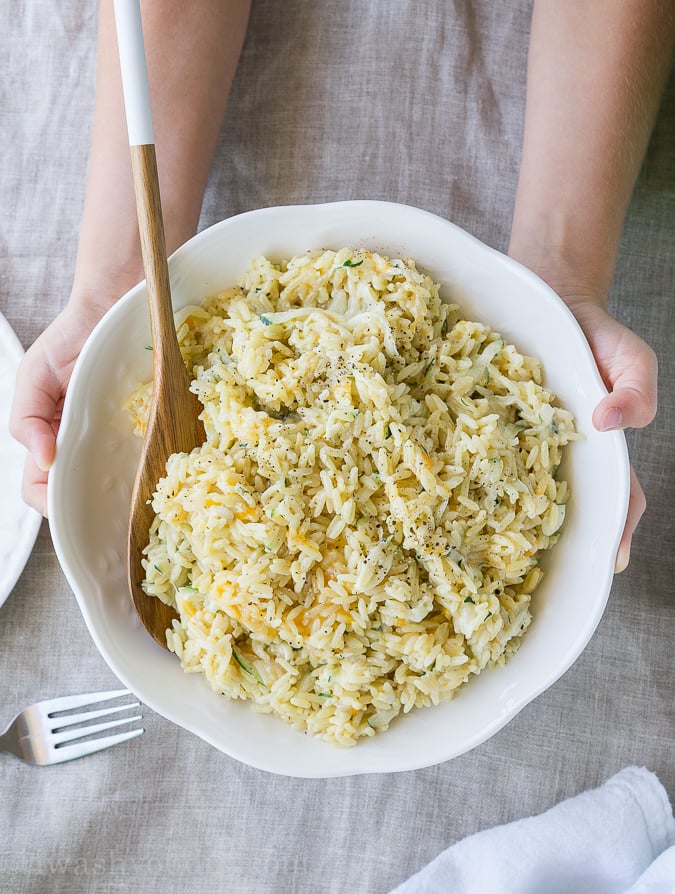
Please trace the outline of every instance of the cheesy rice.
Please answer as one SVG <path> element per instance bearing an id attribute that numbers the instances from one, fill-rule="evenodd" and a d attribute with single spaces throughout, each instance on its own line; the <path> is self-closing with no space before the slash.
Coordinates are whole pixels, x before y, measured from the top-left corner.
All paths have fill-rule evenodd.
<path id="1" fill-rule="evenodd" d="M 485 325 L 464 319 L 457 306 L 441 302 L 437 286 L 410 260 L 393 260 L 365 250 L 316 251 L 276 264 L 263 256 L 254 260 L 240 284 L 180 313 L 177 322 L 179 341 L 203 407 L 207 441 L 190 454 L 172 455 L 152 501 L 156 516 L 144 558 L 146 592 L 175 607 L 179 616 L 166 640 L 187 672 L 200 672 L 217 692 L 276 714 L 296 728 L 343 746 L 384 730 L 402 712 L 450 699 L 464 682 L 514 652 L 529 624 L 531 595 L 541 579 L 540 555 L 556 541 L 565 517 L 567 482 L 555 478 L 564 446 L 575 437 L 573 419 L 542 385 L 542 368 Z M 152 386 L 145 384 L 131 397 L 128 407 L 142 435 Z"/>

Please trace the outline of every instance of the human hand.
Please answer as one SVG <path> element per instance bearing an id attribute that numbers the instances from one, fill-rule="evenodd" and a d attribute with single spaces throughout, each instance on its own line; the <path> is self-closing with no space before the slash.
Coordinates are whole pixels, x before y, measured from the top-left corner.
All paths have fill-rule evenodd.
<path id="1" fill-rule="evenodd" d="M 22 492 L 24 500 L 47 517 L 47 483 L 48 471 L 54 459 L 57 435 L 65 393 L 75 361 L 85 341 L 102 312 L 91 307 L 87 308 L 69 304 L 26 352 L 18 371 L 16 387 L 10 415 L 10 433 L 28 449 L 28 455 L 25 466 Z"/>
<path id="2" fill-rule="evenodd" d="M 640 428 L 649 424 L 655 416 L 657 405 L 657 385 L 658 365 L 655 353 L 641 338 L 616 320 L 597 301 L 584 298 L 568 298 L 567 303 L 578 321 L 589 343 L 600 373 L 609 392 L 596 407 L 593 414 L 593 423 L 598 430 L 603 431 L 633 427 Z M 631 488 L 626 524 L 617 553 L 615 570 L 618 574 L 628 566 L 632 537 L 646 507 L 646 499 L 634 470 L 631 466 Z"/>

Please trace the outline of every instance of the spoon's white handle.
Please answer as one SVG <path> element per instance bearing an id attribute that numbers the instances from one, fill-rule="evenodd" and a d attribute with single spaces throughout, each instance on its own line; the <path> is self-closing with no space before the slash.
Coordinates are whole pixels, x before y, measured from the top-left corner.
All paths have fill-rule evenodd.
<path id="1" fill-rule="evenodd" d="M 114 8 L 127 124 L 130 146 L 154 144 L 154 139 L 146 63 L 139 0 L 114 0 Z"/>

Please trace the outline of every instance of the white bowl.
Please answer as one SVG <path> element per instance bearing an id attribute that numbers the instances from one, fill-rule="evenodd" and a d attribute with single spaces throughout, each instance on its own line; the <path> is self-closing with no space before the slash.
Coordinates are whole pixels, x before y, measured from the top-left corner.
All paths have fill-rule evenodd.
<path id="1" fill-rule="evenodd" d="M 411 257 L 442 286 L 443 296 L 459 302 L 467 316 L 488 323 L 523 351 L 544 361 L 545 383 L 574 414 L 585 439 L 571 445 L 564 472 L 572 487 L 564 533 L 547 560 L 547 573 L 533 600 L 533 621 L 517 654 L 503 667 L 488 669 L 463 687 L 452 702 L 399 717 L 386 732 L 345 750 L 295 731 L 273 716 L 256 714 L 248 704 L 217 696 L 199 675 L 185 675 L 175 657 L 154 643 L 138 622 L 125 587 L 125 553 L 128 505 L 141 442 L 133 436 L 121 404 L 135 385 L 151 376 L 150 336 L 144 283 L 135 287 L 114 306 L 92 333 L 75 366 L 64 409 L 55 464 L 49 478 L 49 516 L 56 551 L 95 643 L 113 672 L 151 708 L 245 764 L 276 773 L 305 778 L 417 769 L 451 759 L 488 739 L 573 665 L 597 627 L 609 595 L 616 551 L 625 520 L 629 490 L 629 470 L 625 440 L 621 433 L 597 433 L 591 422 L 592 409 L 606 393 L 581 330 L 563 302 L 531 272 L 441 218 L 410 207 L 380 202 L 361 201 L 309 206 L 275 207 L 242 214 L 202 231 L 172 256 L 170 266 L 175 308 L 198 301 L 237 281 L 252 257 L 263 254 L 281 259 L 316 248 L 364 247 L 392 256 Z"/>

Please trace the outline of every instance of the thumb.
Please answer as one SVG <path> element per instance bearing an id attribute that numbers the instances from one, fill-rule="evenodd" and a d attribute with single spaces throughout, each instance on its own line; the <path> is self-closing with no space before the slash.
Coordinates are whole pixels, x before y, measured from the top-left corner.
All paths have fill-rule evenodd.
<path id="1" fill-rule="evenodd" d="M 593 413 L 593 422 L 598 431 L 606 431 L 631 427 L 640 428 L 647 426 L 654 418 L 656 411 L 656 401 L 633 389 L 625 388 L 621 389 L 615 389 L 598 404 Z"/>
<path id="2" fill-rule="evenodd" d="M 35 463 L 41 470 L 46 471 L 51 467 L 55 454 L 55 421 L 59 414 L 61 397 L 59 384 L 51 371 L 35 376 L 31 382 L 29 373 L 23 363 L 19 370 L 12 407 L 10 412 L 9 429 L 12 436 L 27 448 Z"/>
<path id="3" fill-rule="evenodd" d="M 631 427 L 640 428 L 647 426 L 654 418 L 657 408 L 657 363 L 655 353 L 643 342 L 644 349 L 638 354 L 634 354 L 630 367 L 619 373 L 613 382 L 611 392 L 600 401 L 593 414 L 593 424 L 601 431 Z"/>
<path id="4" fill-rule="evenodd" d="M 51 426 L 39 417 L 27 417 L 22 420 L 23 424 L 21 429 L 24 433 L 21 438 L 12 432 L 13 436 L 25 445 L 37 466 L 41 471 L 46 472 L 51 468 L 55 457 L 56 436 Z"/>

